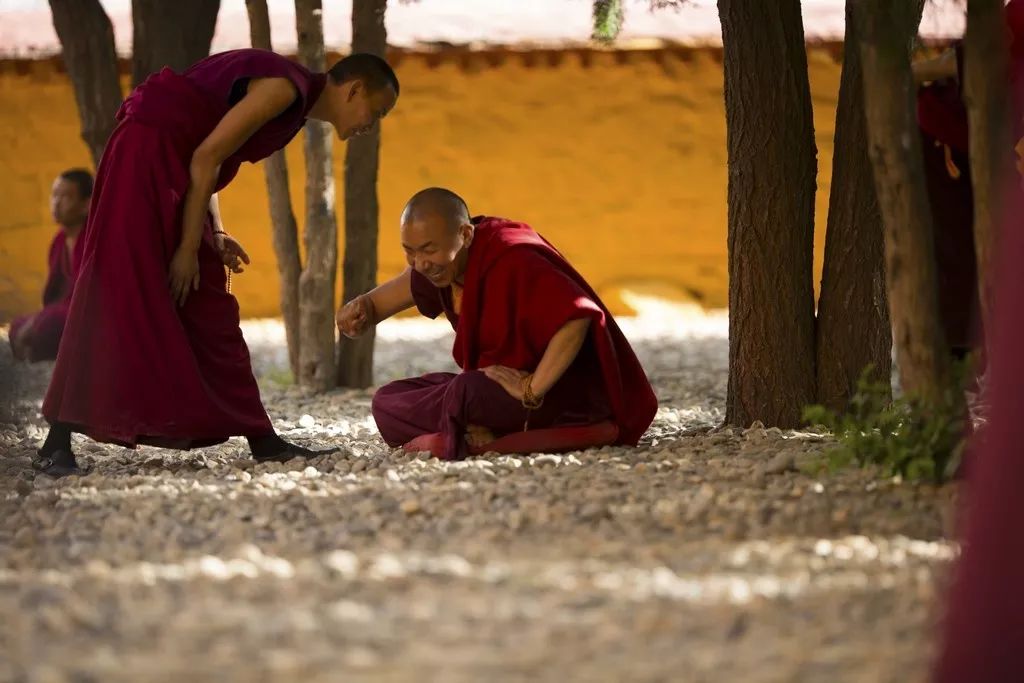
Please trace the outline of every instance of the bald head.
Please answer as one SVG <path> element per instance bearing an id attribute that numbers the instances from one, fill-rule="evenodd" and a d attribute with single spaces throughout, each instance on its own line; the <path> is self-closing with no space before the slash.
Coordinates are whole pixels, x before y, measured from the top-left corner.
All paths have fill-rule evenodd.
<path id="1" fill-rule="evenodd" d="M 408 202 L 402 214 L 401 222 L 403 226 L 433 219 L 441 219 L 449 230 L 454 233 L 462 226 L 470 223 L 469 211 L 467 205 L 463 199 L 453 192 L 444 188 L 432 187 L 417 192 Z"/>
<path id="2" fill-rule="evenodd" d="M 441 188 L 429 188 L 416 193 L 407 204 L 401 217 L 401 234 L 402 244 L 408 264 L 438 287 L 445 287 L 460 282 L 466 267 L 468 251 L 473 239 L 474 230 L 465 201 L 452 191 Z"/>

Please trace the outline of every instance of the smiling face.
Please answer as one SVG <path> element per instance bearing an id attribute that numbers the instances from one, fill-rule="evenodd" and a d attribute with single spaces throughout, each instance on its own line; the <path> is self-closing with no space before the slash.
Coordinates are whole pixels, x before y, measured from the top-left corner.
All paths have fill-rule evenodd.
<path id="1" fill-rule="evenodd" d="M 437 212 L 412 212 L 407 209 L 403 216 L 401 228 L 401 240 L 408 264 L 425 277 L 436 287 L 443 288 L 460 281 L 465 270 L 469 247 L 473 241 L 474 227 L 470 222 L 457 222 Z"/>
<path id="2" fill-rule="evenodd" d="M 333 113 L 331 121 L 340 139 L 346 140 L 370 131 L 376 123 L 390 112 L 397 102 L 397 95 L 392 87 L 386 86 L 371 90 L 359 79 L 328 86 L 331 99 Z"/>

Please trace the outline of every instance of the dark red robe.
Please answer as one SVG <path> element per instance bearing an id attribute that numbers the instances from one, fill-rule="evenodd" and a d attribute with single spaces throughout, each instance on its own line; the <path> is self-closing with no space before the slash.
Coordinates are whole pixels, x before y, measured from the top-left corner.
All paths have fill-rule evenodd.
<path id="1" fill-rule="evenodd" d="M 299 94 L 291 108 L 259 130 L 222 164 L 216 189 L 227 186 L 243 161 L 255 162 L 283 147 L 301 128 L 309 110 L 324 87 L 325 75 L 312 73 L 275 53 L 258 50 L 238 50 L 207 57 L 179 76 L 167 68 L 149 78 L 130 95 L 118 113 L 119 124 L 109 140 L 98 169 L 89 216 L 83 235 L 83 260 L 51 384 L 42 409 L 48 421 L 65 423 L 97 440 L 131 445 L 145 443 L 183 448 L 214 444 L 236 435 L 261 436 L 273 433 L 252 373 L 249 354 L 240 329 L 238 301 L 226 290 L 226 272 L 213 245 L 209 216 L 199 252 L 200 285 L 179 308 L 171 298 L 167 284 L 169 264 L 180 241 L 182 205 L 189 183 L 189 165 L 193 152 L 244 93 L 249 79 L 257 77 L 286 77 L 294 84 Z"/>
<path id="2" fill-rule="evenodd" d="M 56 359 L 60 340 L 64 329 L 77 272 L 80 264 L 83 239 L 76 240 L 73 253 L 69 253 L 67 246 L 67 237 L 62 227 L 52 239 L 48 254 L 48 273 L 42 296 L 43 308 L 34 314 L 17 318 L 12 322 L 10 330 L 10 341 L 14 339 L 31 320 L 31 325 L 27 334 L 27 341 L 29 348 L 28 360 L 34 362 Z"/>
<path id="3" fill-rule="evenodd" d="M 958 42 L 956 46 L 959 81 L 950 79 L 929 84 L 919 89 L 917 96 L 917 118 L 922 140 L 925 174 L 934 228 L 940 314 L 948 345 L 954 352 L 962 353 L 979 346 L 982 336 L 973 230 L 973 190 L 969 166 L 968 119 L 961 91 L 963 56 L 962 47 Z M 1013 114 L 1014 142 L 1024 133 L 1020 114 L 1024 112 L 1024 0 L 1012 0 L 1006 7 L 1006 18 L 1011 37 L 1009 87 Z"/>
<path id="4" fill-rule="evenodd" d="M 944 630 L 944 639 L 935 680 L 939 683 L 1000 683 L 1024 680 L 1024 474 L 1024 443 L 1020 426 L 1024 408 L 1024 355 L 1020 351 L 1024 341 L 1024 281 L 1019 274 L 1024 257 L 1024 202 L 1019 191 L 1014 193 L 1000 230 L 990 362 L 988 376 L 990 383 L 986 397 L 990 404 L 989 421 L 972 442 L 964 497 L 966 514 L 962 542 L 963 553 L 956 568 Z"/>
<path id="5" fill-rule="evenodd" d="M 413 273 L 413 295 L 420 312 L 433 319 L 444 312 L 456 331 L 453 354 L 462 374 L 439 373 L 392 383 L 378 390 L 373 402 L 373 413 L 382 437 L 392 446 L 399 446 L 423 434 L 441 432 L 445 437 L 446 458 L 466 457 L 465 429 L 468 424 L 486 427 L 499 434 L 522 430 L 528 418 L 530 428 L 591 424 L 610 419 L 619 427 L 619 444 L 635 445 L 654 419 L 657 399 L 635 354 L 600 298 L 559 252 L 527 225 L 498 218 L 475 218 L 476 233 L 468 256 L 461 313 L 454 313 L 450 288 L 438 289 L 419 273 Z M 497 364 L 528 371 L 535 371 L 553 335 L 569 321 L 586 317 L 593 323 L 579 355 L 544 399 L 543 407 L 529 414 L 516 399 L 478 370 Z"/>
<path id="6" fill-rule="evenodd" d="M 1021 178 L 1015 174 L 1007 182 L 1009 199 L 1001 217 L 994 263 L 996 273 L 986 400 L 991 404 L 988 424 L 976 434 L 971 443 L 964 497 L 966 515 L 962 527 L 962 555 L 955 570 L 943 631 L 943 640 L 934 680 L 938 683 L 998 683 L 1021 680 L 1024 675 L 1024 550 L 1021 529 L 1024 512 L 1024 449 L 1019 426 L 1024 410 L 1024 354 L 1019 353 L 1024 340 L 1024 308 L 1020 304 L 1024 291 L 1020 270 L 1024 256 L 1024 196 L 1019 186 Z M 1024 1 L 1012 0 L 1005 9 L 1013 37 L 1011 91 L 1018 113 L 1024 109 Z M 1015 139 L 1020 139 L 1022 122 L 1017 116 Z"/>

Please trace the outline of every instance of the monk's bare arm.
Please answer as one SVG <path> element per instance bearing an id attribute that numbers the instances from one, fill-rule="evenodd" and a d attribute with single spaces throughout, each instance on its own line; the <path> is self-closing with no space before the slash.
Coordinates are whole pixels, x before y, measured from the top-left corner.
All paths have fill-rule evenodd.
<path id="1" fill-rule="evenodd" d="M 293 84 L 285 78 L 267 78 L 253 81 L 244 97 L 225 115 L 214 129 L 193 153 L 190 165 L 190 183 L 184 202 L 182 246 L 198 250 L 204 219 L 209 206 L 221 164 L 260 128 L 287 109 L 295 99 L 297 93 Z"/>
<path id="2" fill-rule="evenodd" d="M 219 198 L 217 193 L 213 193 L 210 198 L 209 205 L 209 211 L 213 219 L 213 227 L 214 231 L 223 231 L 223 223 L 221 217 L 219 206 Z"/>
<path id="3" fill-rule="evenodd" d="M 411 282 L 412 268 L 407 268 L 402 274 L 378 286 L 367 294 L 372 303 L 374 311 L 373 324 L 377 324 L 401 312 L 412 308 L 415 304 L 412 293 Z"/>
<path id="4" fill-rule="evenodd" d="M 570 321 L 557 331 L 549 343 L 535 371 L 530 385 L 533 392 L 536 396 L 543 396 L 555 385 L 576 358 L 586 338 L 591 322 L 589 318 L 582 318 Z"/>
<path id="5" fill-rule="evenodd" d="M 412 308 L 415 304 L 412 293 L 411 282 L 412 268 L 407 268 L 402 274 L 380 285 L 366 294 L 362 294 L 340 308 L 336 316 L 336 323 L 339 330 L 343 335 L 352 338 L 360 336 L 377 324 L 402 311 Z"/>
<path id="6" fill-rule="evenodd" d="M 296 98 L 296 89 L 286 78 L 268 78 L 251 81 L 247 95 L 227 113 L 193 153 L 190 164 L 190 181 L 183 205 L 182 234 L 181 241 L 169 267 L 168 279 L 172 297 L 179 305 L 183 305 L 190 289 L 198 289 L 199 283 L 198 251 L 204 222 L 222 163 L 262 126 L 286 110 Z"/>

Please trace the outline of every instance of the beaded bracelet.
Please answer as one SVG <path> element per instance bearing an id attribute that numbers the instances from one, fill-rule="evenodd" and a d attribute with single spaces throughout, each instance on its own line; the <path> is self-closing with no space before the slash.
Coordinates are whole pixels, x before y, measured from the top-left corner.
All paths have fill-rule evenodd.
<path id="1" fill-rule="evenodd" d="M 534 410 L 541 407 L 544 400 L 543 396 L 537 397 L 534 393 L 531 385 L 533 377 L 533 373 L 523 377 L 523 392 L 522 405 L 529 410 Z"/>
<path id="2" fill-rule="evenodd" d="M 227 277 L 226 278 L 225 291 L 230 294 L 232 291 L 232 272 L 230 267 L 225 266 L 226 270 Z M 213 229 L 211 234 L 221 234 L 227 236 L 228 234 L 225 230 Z"/>

